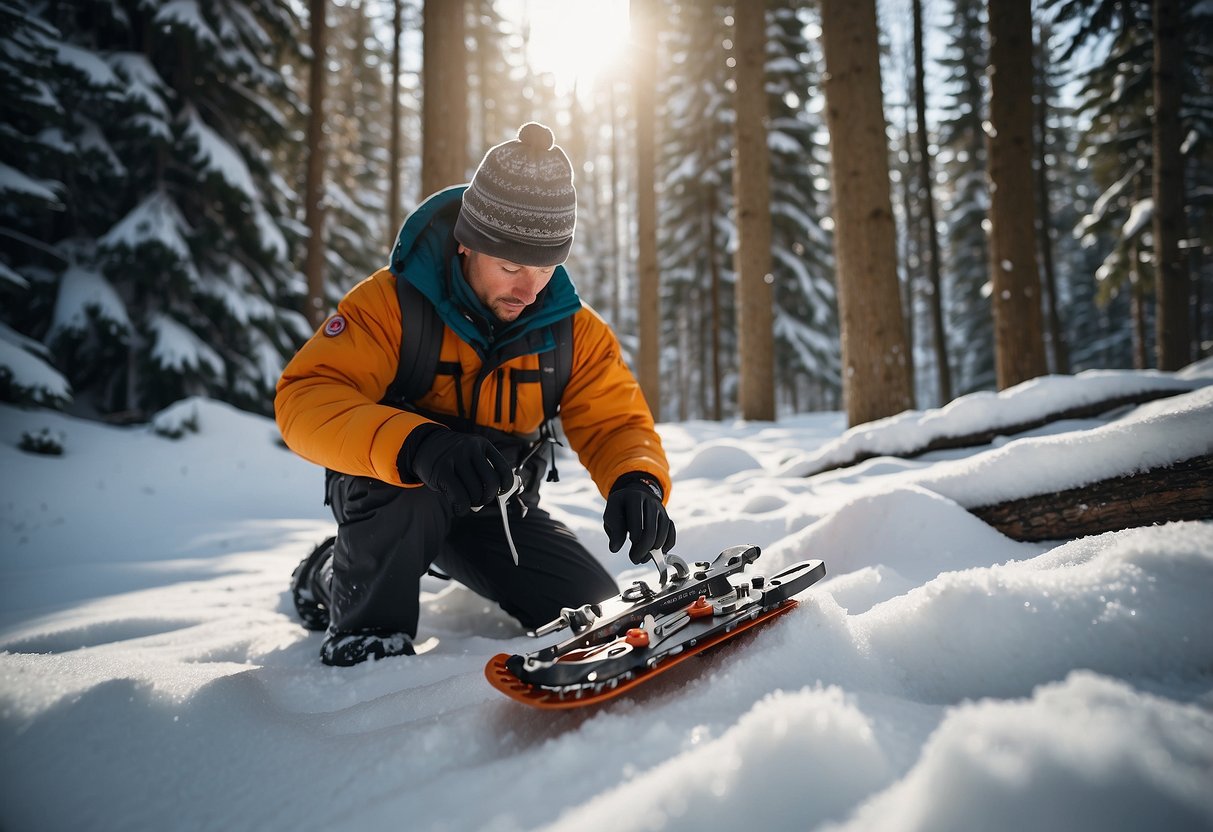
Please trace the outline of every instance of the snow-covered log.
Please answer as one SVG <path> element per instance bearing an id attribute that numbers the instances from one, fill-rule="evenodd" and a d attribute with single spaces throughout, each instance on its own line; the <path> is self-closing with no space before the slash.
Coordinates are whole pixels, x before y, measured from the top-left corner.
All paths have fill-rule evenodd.
<path id="1" fill-rule="evenodd" d="M 967 508 L 973 514 L 1012 539 L 1023 541 L 1067 540 L 1101 533 L 1182 520 L 1213 520 L 1213 456 L 1206 454 L 1173 464 L 1133 474 L 1105 479 L 1067 490 L 1023 497 L 994 504 Z"/>

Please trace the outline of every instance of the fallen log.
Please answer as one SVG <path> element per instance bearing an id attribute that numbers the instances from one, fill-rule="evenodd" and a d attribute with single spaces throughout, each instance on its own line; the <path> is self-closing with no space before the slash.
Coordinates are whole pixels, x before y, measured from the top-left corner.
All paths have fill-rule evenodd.
<path id="1" fill-rule="evenodd" d="M 1063 491 L 1025 497 L 989 505 L 965 508 L 971 513 L 1009 537 L 1021 541 L 1065 540 L 1116 530 L 1182 520 L 1213 520 L 1213 455 L 1203 455 L 1168 466 L 1099 481 Z"/>
<path id="2" fill-rule="evenodd" d="M 904 459 L 913 459 L 935 451 L 969 448 L 990 444 L 1000 437 L 1010 437 L 1063 420 L 1093 418 L 1107 414 L 1124 407 L 1141 405 L 1158 400 L 1177 396 L 1192 392 L 1189 388 L 1175 389 L 1150 389 L 1103 399 L 1050 412 L 1029 420 L 990 427 L 979 431 L 959 435 L 936 437 L 921 445 L 893 452 L 858 450 L 845 460 L 824 464 L 798 472 L 798 476 L 809 477 L 829 471 L 850 467 L 870 459 L 886 456 Z"/>

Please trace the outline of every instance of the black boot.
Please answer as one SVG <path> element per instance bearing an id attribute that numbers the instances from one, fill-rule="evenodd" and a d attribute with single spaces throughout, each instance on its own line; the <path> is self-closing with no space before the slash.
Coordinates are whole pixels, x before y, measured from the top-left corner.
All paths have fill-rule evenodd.
<path id="1" fill-rule="evenodd" d="M 306 629 L 316 631 L 326 630 L 331 622 L 328 608 L 329 598 L 329 586 L 332 570 L 331 561 L 335 537 L 329 537 L 304 558 L 292 573 L 291 592 L 296 611 Z"/>
<path id="2" fill-rule="evenodd" d="M 320 659 L 325 665 L 348 667 L 370 660 L 377 660 L 392 656 L 415 654 L 411 639 L 406 634 L 381 632 L 345 633 L 330 630 L 321 646 Z"/>

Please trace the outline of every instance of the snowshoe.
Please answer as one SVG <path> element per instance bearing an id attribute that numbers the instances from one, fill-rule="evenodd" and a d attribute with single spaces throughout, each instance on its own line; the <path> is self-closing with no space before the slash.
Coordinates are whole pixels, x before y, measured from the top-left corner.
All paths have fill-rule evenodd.
<path id="1" fill-rule="evenodd" d="M 822 560 L 801 561 L 769 578 L 754 574 L 746 580 L 741 574 L 762 554 L 758 546 L 737 546 L 724 550 L 712 561 L 687 564 L 679 557 L 653 554 L 662 581 L 655 591 L 643 580 L 601 604 L 564 609 L 560 617 L 531 634 L 540 637 L 568 629 L 573 635 L 558 643 L 523 655 L 499 654 L 490 660 L 484 671 L 491 686 L 513 699 L 538 708 L 559 709 L 580 707 L 613 698 L 701 652 L 794 609 L 798 604 L 794 597 L 826 575 Z"/>

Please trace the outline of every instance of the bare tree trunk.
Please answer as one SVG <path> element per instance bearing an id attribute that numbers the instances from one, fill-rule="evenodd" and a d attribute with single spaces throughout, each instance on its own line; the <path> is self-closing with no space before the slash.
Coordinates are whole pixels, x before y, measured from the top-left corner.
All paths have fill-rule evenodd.
<path id="1" fill-rule="evenodd" d="M 393 0 L 393 35 L 391 80 L 389 170 L 389 194 L 388 201 L 389 233 L 394 236 L 388 242 L 391 247 L 402 223 L 401 170 L 401 108 L 400 104 L 402 52 L 401 42 L 403 25 L 402 26 L 403 0 Z"/>
<path id="2" fill-rule="evenodd" d="M 309 113 L 306 131 L 308 154 L 305 188 L 305 221 L 308 231 L 304 270 L 308 285 L 307 315 L 312 325 L 318 327 L 328 315 L 325 267 L 325 234 L 324 181 L 325 177 L 324 98 L 327 75 L 325 58 L 327 46 L 326 17 L 327 0 L 309 0 L 310 22 L 309 44 L 312 54 L 312 62 L 309 75 Z"/>
<path id="3" fill-rule="evenodd" d="M 443 188 L 466 182 L 468 165 L 467 154 L 468 123 L 465 33 L 466 25 L 464 0 L 425 0 L 423 30 L 423 96 L 422 199 Z"/>
<path id="4" fill-rule="evenodd" d="M 1040 41 L 1037 52 L 1040 63 L 1037 74 L 1039 94 L 1037 112 L 1037 194 L 1039 215 L 1041 268 L 1053 371 L 1062 374 L 1070 373 L 1068 349 L 1062 326 L 1058 301 L 1056 273 L 1053 252 L 1053 233 L 1047 158 L 1047 117 L 1049 105 L 1046 78 L 1048 54 L 1048 30 L 1042 26 L 1040 30 Z"/>
<path id="5" fill-rule="evenodd" d="M 906 159 L 902 172 L 900 189 L 905 226 L 901 236 L 904 241 L 904 248 L 901 262 L 905 277 L 901 290 L 906 339 L 908 347 L 908 366 L 910 390 L 917 392 L 917 369 L 915 363 L 916 325 L 916 273 L 921 264 L 921 244 L 920 221 L 914 206 L 913 194 L 914 170 L 913 161 L 914 151 L 909 112 L 910 89 L 906 89 L 907 100 L 904 108 L 901 143 Z"/>
<path id="6" fill-rule="evenodd" d="M 1183 39 L 1181 27 L 1181 3 L 1177 0 L 1153 0 L 1154 59 L 1153 192 L 1154 203 L 1153 226 L 1157 306 L 1156 312 L 1157 364 L 1160 370 L 1178 370 L 1191 361 L 1189 321 L 1190 292 L 1187 265 L 1179 248 L 1184 226 L 1183 166 L 1180 123 L 1181 87 L 1180 67 L 1182 61 Z"/>
<path id="7" fill-rule="evenodd" d="M 890 196 L 886 128 L 882 105 L 875 0 L 822 0 L 822 36 L 826 70 L 824 82 L 835 200 L 835 233 L 844 387 L 849 424 L 853 425 L 895 414 L 912 406 L 909 358 L 898 288 L 895 235 Z"/>
<path id="8" fill-rule="evenodd" d="M 1146 301 L 1144 288 L 1141 276 L 1140 249 L 1139 243 L 1135 240 L 1128 243 L 1130 295 L 1130 310 L 1132 321 L 1132 344 L 1134 360 L 1134 368 L 1140 370 L 1148 368 L 1148 342 L 1145 311 Z"/>
<path id="9" fill-rule="evenodd" d="M 716 422 L 723 419 L 723 398 L 720 333 L 721 329 L 720 275 L 716 253 L 718 249 L 715 220 L 718 204 L 715 183 L 706 186 L 707 242 L 707 253 L 710 306 L 710 355 L 712 398 L 712 417 Z"/>
<path id="10" fill-rule="evenodd" d="M 1128 263 L 1128 276 L 1130 287 L 1130 308 L 1133 356 L 1135 369 L 1145 369 L 1149 368 L 1149 340 L 1147 332 L 1147 313 L 1148 299 L 1145 281 L 1142 274 L 1142 249 L 1140 235 L 1129 240 L 1125 244 Z M 1135 206 L 1142 199 L 1142 175 L 1134 176 L 1132 201 Z"/>
<path id="11" fill-rule="evenodd" d="M 933 179 L 928 130 L 926 123 L 926 99 L 924 73 L 924 58 L 922 0 L 913 0 L 915 77 L 916 81 L 916 93 L 915 97 L 921 185 L 922 189 L 921 198 L 924 208 L 925 231 L 928 243 L 930 299 L 932 323 L 932 338 L 937 367 L 940 405 L 945 404 L 952 399 L 952 385 L 945 330 L 942 299 L 941 258 L 933 194 Z"/>
<path id="12" fill-rule="evenodd" d="M 490 129 L 489 82 L 490 69 L 488 63 L 488 41 L 498 36 L 491 26 L 486 25 L 486 18 L 494 13 L 492 0 L 472 0 L 472 7 L 474 11 L 474 28 L 473 37 L 476 43 L 475 56 L 479 116 L 476 120 L 476 147 L 487 149 L 500 138 Z"/>
<path id="13" fill-rule="evenodd" d="M 1031 0 L 989 0 L 990 64 L 991 82 L 988 166 L 991 189 L 991 278 L 994 310 L 997 384 L 1001 390 L 1047 373 L 1043 336 L 1040 281 L 1037 263 L 1035 194 L 1032 167 L 1033 152 L 1032 51 Z"/>
<path id="14" fill-rule="evenodd" d="M 610 223 L 612 268 L 611 296 L 611 323 L 616 327 L 622 326 L 622 303 L 623 259 L 620 242 L 621 224 L 618 217 L 624 205 L 620 193 L 625 178 L 620 173 L 619 131 L 616 95 L 616 80 L 611 77 L 608 87 L 608 95 L 610 111 L 611 221 Z"/>
<path id="15" fill-rule="evenodd" d="M 634 56 L 634 83 L 637 156 L 638 292 L 638 325 L 639 345 L 637 361 L 638 381 L 654 418 L 659 420 L 661 411 L 660 384 L 660 299 L 657 251 L 656 168 L 655 128 L 656 116 L 655 92 L 657 37 L 655 0 L 629 0 Z"/>
<path id="16" fill-rule="evenodd" d="M 1205 209 L 1198 214 L 1198 231 L 1196 244 L 1191 248 L 1191 271 L 1193 286 L 1193 311 L 1192 328 L 1196 357 L 1204 357 L 1205 341 L 1204 333 L 1205 327 L 1204 319 L 1205 287 L 1205 260 L 1207 252 L 1206 248 L 1213 239 L 1213 222 L 1209 221 L 1209 212 Z"/>
<path id="17" fill-rule="evenodd" d="M 737 155 L 734 167 L 734 190 L 736 201 L 738 244 L 735 254 L 737 320 L 739 355 L 739 408 L 742 419 L 772 422 L 775 418 L 773 367 L 773 280 L 771 274 L 770 165 L 767 144 L 767 100 L 765 87 L 766 1 L 760 0 L 734 10 L 736 75 L 734 138 Z"/>

